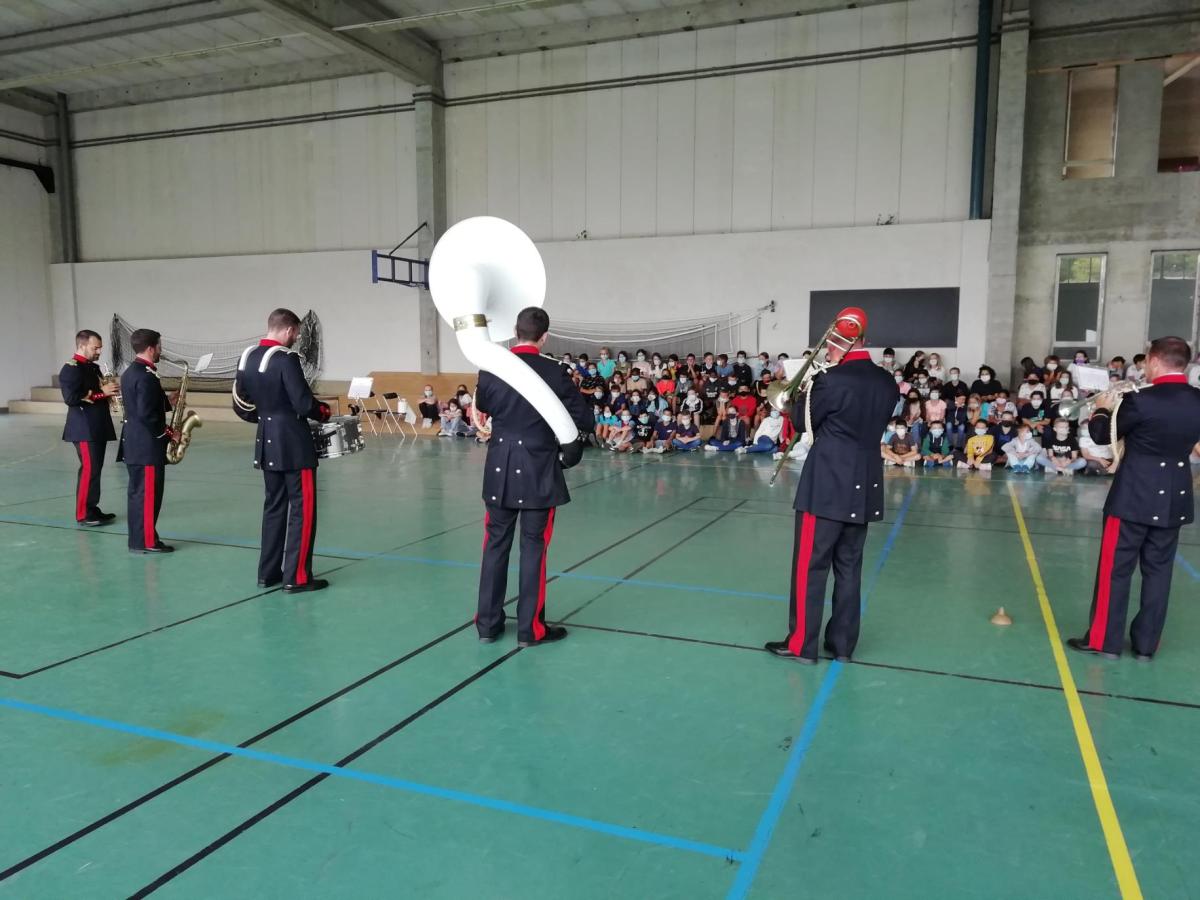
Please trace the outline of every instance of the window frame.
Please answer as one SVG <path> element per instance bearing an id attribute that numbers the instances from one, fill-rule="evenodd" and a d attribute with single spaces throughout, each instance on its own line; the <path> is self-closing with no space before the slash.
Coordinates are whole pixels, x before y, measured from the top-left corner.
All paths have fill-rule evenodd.
<path id="1" fill-rule="evenodd" d="M 1064 349 L 1070 348 L 1072 352 L 1076 349 L 1094 350 L 1096 355 L 1089 354 L 1089 358 L 1093 360 L 1099 358 L 1103 343 L 1105 299 L 1107 276 L 1107 251 L 1090 251 L 1092 252 L 1060 253 L 1055 255 L 1052 314 L 1050 331 L 1051 339 L 1049 354 L 1062 357 Z M 1057 335 L 1057 319 L 1059 308 L 1059 290 L 1061 285 L 1060 276 L 1062 260 L 1078 258 L 1096 258 L 1100 260 L 1099 288 L 1097 302 L 1096 332 L 1097 336 L 1095 344 L 1084 341 L 1059 341 Z M 1147 306 L 1147 329 L 1149 315 Z"/>
<path id="2" fill-rule="evenodd" d="M 1149 327 L 1153 297 L 1154 281 L 1166 279 L 1155 279 L 1154 274 L 1155 259 L 1168 254 L 1189 253 L 1197 253 L 1196 270 L 1194 283 L 1191 334 L 1182 336 L 1188 341 L 1194 352 L 1200 339 L 1200 247 L 1151 250 L 1150 257 L 1146 309 L 1143 330 L 1145 335 L 1146 345 L 1156 336 L 1149 335 Z"/>

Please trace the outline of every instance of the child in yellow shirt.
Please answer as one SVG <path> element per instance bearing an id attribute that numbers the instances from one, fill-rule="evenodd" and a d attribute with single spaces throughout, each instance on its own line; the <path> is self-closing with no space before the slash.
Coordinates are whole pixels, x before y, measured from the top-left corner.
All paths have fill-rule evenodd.
<path id="1" fill-rule="evenodd" d="M 968 438 L 964 448 L 959 455 L 958 468 L 966 470 L 991 471 L 994 455 L 995 441 L 987 426 L 986 421 L 980 420 L 974 423 L 974 435 Z"/>

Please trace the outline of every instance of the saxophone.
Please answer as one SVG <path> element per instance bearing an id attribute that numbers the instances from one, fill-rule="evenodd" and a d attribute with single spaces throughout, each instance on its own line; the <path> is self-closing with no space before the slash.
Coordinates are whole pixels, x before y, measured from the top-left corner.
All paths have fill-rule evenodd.
<path id="1" fill-rule="evenodd" d="M 109 406 L 110 412 L 116 419 L 117 423 L 123 423 L 125 418 L 123 404 L 119 391 L 109 396 Z M 119 387 L 119 383 L 115 374 L 105 365 L 101 370 L 101 382 L 102 386 L 111 384 L 115 384 Z"/>
<path id="2" fill-rule="evenodd" d="M 177 401 L 173 409 L 169 426 L 170 430 L 175 436 L 169 440 L 166 450 L 166 462 L 173 465 L 181 463 L 191 441 L 191 432 L 203 424 L 201 419 L 195 411 L 186 409 L 187 390 L 190 366 L 184 361 Z"/>

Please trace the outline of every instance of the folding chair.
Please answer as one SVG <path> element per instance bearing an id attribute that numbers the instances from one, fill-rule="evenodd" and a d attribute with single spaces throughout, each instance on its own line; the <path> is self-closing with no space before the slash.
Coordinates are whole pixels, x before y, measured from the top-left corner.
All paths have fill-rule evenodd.
<path id="1" fill-rule="evenodd" d="M 396 405 L 397 421 L 402 436 L 404 435 L 403 424 L 408 424 L 411 430 L 414 438 L 419 436 L 415 424 L 416 416 L 412 411 L 407 400 L 403 398 L 399 398 Z"/>
<path id="2" fill-rule="evenodd" d="M 374 397 L 372 377 L 353 377 L 347 393 L 348 399 L 357 410 L 356 414 L 360 421 L 365 418 L 374 435 L 378 436 L 379 433 L 374 422 L 373 410 L 366 404 L 368 399 Z"/>
<path id="3" fill-rule="evenodd" d="M 391 423 L 395 423 L 402 437 L 404 434 L 400 419 L 397 418 L 396 412 L 393 408 L 392 403 L 395 402 L 398 409 L 399 399 L 399 395 L 395 392 L 385 392 L 382 396 L 380 404 L 384 411 L 382 417 L 386 424 L 390 434 L 392 430 Z"/>

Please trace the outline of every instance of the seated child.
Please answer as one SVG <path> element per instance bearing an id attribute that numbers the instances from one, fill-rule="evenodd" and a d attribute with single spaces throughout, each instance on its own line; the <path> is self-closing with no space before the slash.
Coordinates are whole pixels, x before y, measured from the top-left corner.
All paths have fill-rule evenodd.
<path id="1" fill-rule="evenodd" d="M 654 447 L 655 437 L 654 423 L 649 413 L 644 410 L 638 415 L 633 427 L 633 445 L 632 450 L 635 452 L 640 451 L 644 453 Z"/>
<path id="2" fill-rule="evenodd" d="M 739 454 L 750 453 L 774 453 L 781 449 L 781 441 L 784 424 L 784 420 L 779 410 L 772 408 L 767 418 L 763 419 L 754 434 L 753 440 L 750 446 L 738 448 L 735 452 Z"/>
<path id="3" fill-rule="evenodd" d="M 619 418 L 613 411 L 611 406 L 604 404 L 596 421 L 596 428 L 595 435 L 598 441 L 603 442 L 607 440 L 611 435 L 612 431 L 619 425 Z"/>
<path id="4" fill-rule="evenodd" d="M 1084 470 L 1085 474 L 1105 475 L 1111 474 L 1113 464 L 1115 459 L 1113 447 L 1109 444 L 1097 444 L 1091 437 L 1088 427 L 1088 418 L 1081 418 L 1078 423 L 1077 439 L 1081 457 L 1085 461 L 1086 465 Z"/>
<path id="5" fill-rule="evenodd" d="M 421 426 L 425 428 L 430 428 L 434 419 L 440 417 L 439 405 L 431 385 L 424 385 L 422 400 L 417 404 L 423 421 Z"/>
<path id="6" fill-rule="evenodd" d="M 757 400 L 751 392 L 750 385 L 740 384 L 737 388 L 737 393 L 728 401 L 737 410 L 737 414 L 748 427 L 752 424 L 754 416 L 758 406 Z"/>
<path id="7" fill-rule="evenodd" d="M 948 417 L 946 421 L 948 435 L 954 450 L 961 450 L 965 444 L 967 431 L 970 425 L 969 412 L 966 403 L 968 398 L 962 394 L 955 394 L 953 399 L 954 405 L 948 411 Z"/>
<path id="8" fill-rule="evenodd" d="M 655 424 L 654 429 L 654 441 L 652 447 L 643 451 L 647 453 L 656 453 L 661 454 L 672 449 L 672 444 L 676 431 L 672 415 L 669 411 L 665 411 Z"/>
<path id="9" fill-rule="evenodd" d="M 687 413 L 681 413 L 674 437 L 671 442 L 672 448 L 682 451 L 693 451 L 700 447 L 699 429 L 693 423 L 691 415 Z"/>
<path id="10" fill-rule="evenodd" d="M 715 432 L 703 449 L 709 452 L 733 452 L 747 443 L 747 426 L 739 417 L 736 409 L 730 406 L 726 415 L 717 426 Z"/>
<path id="11" fill-rule="evenodd" d="M 1031 427 L 1023 421 L 1017 428 L 1016 438 L 1002 445 L 1001 450 L 1005 457 L 1007 466 L 1011 471 L 1027 473 L 1032 472 L 1042 449 L 1040 445 L 1033 437 Z"/>
<path id="12" fill-rule="evenodd" d="M 1017 435 L 1017 428 L 1014 417 L 1014 413 L 1011 407 L 1002 413 L 998 422 L 991 430 L 997 450 L 995 461 L 996 465 L 1002 465 L 1007 463 L 1002 447 L 1016 439 Z"/>
<path id="13" fill-rule="evenodd" d="M 963 450 L 958 455 L 958 468 L 967 470 L 990 471 L 994 458 L 994 439 L 988 428 L 986 421 L 980 420 L 975 422 L 973 427 L 974 435 L 967 440 Z"/>
<path id="14" fill-rule="evenodd" d="M 660 397 L 664 399 L 672 410 L 673 412 L 676 408 L 676 382 L 667 368 L 663 367 L 662 374 L 660 378 L 656 381 L 655 387 Z"/>
<path id="15" fill-rule="evenodd" d="M 944 422 L 934 420 L 930 422 L 928 432 L 921 444 L 921 457 L 926 468 L 943 467 L 953 466 L 954 462 L 953 450 L 949 437 L 946 436 Z"/>
<path id="16" fill-rule="evenodd" d="M 941 390 L 937 385 L 930 389 L 928 397 L 924 404 L 924 416 L 927 422 L 939 421 L 945 424 L 945 419 L 947 406 L 945 400 L 941 399 Z"/>
<path id="17" fill-rule="evenodd" d="M 915 437 L 909 433 L 908 425 L 901 419 L 894 423 L 892 437 L 883 450 L 884 466 L 890 466 L 915 467 L 916 463 L 920 458 L 920 454 Z"/>
<path id="18" fill-rule="evenodd" d="M 1070 436 L 1070 422 L 1062 417 L 1053 422 L 1053 432 L 1043 437 L 1043 451 L 1036 460 L 1045 470 L 1047 474 L 1071 475 L 1087 466 L 1087 461 L 1080 456 L 1080 450 L 1078 442 Z"/>
<path id="19" fill-rule="evenodd" d="M 633 430 L 632 415 L 627 409 L 623 409 L 620 414 L 620 421 L 611 431 L 605 446 L 610 450 L 617 452 L 631 452 L 633 441 Z"/>
<path id="20" fill-rule="evenodd" d="M 466 436 L 471 430 L 471 426 L 464 416 L 463 411 L 458 400 L 449 400 L 446 409 L 440 415 L 440 421 L 441 425 L 438 436 Z"/>

